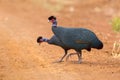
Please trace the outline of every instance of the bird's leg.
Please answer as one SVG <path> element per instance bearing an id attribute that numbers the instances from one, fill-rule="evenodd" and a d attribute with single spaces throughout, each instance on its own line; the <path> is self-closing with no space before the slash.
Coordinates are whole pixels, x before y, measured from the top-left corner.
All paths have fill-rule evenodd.
<path id="1" fill-rule="evenodd" d="M 70 53 L 68 56 L 67 54 L 66 61 L 68 61 L 69 57 L 73 56 L 71 55 L 76 55 L 78 53 Z"/>
<path id="2" fill-rule="evenodd" d="M 81 52 L 77 52 L 78 58 L 78 63 L 80 64 L 82 61 L 82 52 L 80 51 Z"/>
<path id="3" fill-rule="evenodd" d="M 66 62 L 69 58 L 70 57 L 73 55 L 77 55 L 76 54 L 78 55 L 78 63 L 80 64 L 82 61 L 82 52 L 80 51 L 79 53 L 77 50 L 77 53 L 71 53 L 66 57 Z"/>
<path id="4" fill-rule="evenodd" d="M 62 61 L 67 54 L 67 50 L 65 50 L 65 54 L 63 56 L 59 61 L 59 62 L 63 62 Z"/>

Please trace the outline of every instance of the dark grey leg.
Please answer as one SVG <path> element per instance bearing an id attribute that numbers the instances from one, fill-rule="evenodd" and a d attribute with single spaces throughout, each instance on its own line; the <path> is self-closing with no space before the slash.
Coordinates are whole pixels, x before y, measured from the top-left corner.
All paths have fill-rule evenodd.
<path id="1" fill-rule="evenodd" d="M 66 61 L 68 61 L 69 57 L 73 56 L 71 55 L 76 55 L 78 53 L 70 53 L 68 56 L 67 54 Z"/>
<path id="2" fill-rule="evenodd" d="M 65 54 L 63 56 L 59 61 L 59 62 L 63 62 L 62 61 L 67 54 L 67 50 L 65 50 Z"/>
<path id="3" fill-rule="evenodd" d="M 82 52 L 80 51 L 81 52 L 77 52 L 78 58 L 78 63 L 80 64 L 82 61 Z"/>
<path id="4" fill-rule="evenodd" d="M 78 63 L 80 64 L 82 61 L 82 52 L 80 51 L 81 52 L 76 51 L 77 53 L 70 53 L 66 58 L 66 62 L 69 58 L 70 57 L 73 55 L 77 55 L 76 54 L 78 55 Z"/>

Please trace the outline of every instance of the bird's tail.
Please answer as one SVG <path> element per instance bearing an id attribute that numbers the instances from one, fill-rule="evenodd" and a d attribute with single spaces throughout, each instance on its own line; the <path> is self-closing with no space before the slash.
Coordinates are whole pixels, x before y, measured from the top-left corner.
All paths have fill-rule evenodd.
<path id="1" fill-rule="evenodd" d="M 95 40 L 97 41 L 94 41 L 93 48 L 100 49 L 104 48 L 103 47 L 103 43 L 99 40 Z"/>
<path id="2" fill-rule="evenodd" d="M 103 43 L 100 41 L 99 45 L 97 49 L 102 49 L 103 47 Z"/>

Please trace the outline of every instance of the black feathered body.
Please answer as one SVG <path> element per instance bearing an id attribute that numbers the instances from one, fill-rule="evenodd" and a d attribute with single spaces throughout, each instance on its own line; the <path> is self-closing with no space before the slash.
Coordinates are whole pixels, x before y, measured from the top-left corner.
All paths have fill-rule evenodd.
<path id="1" fill-rule="evenodd" d="M 60 43 L 61 42 L 64 47 L 77 50 L 78 51 L 82 51 L 80 50 L 85 49 L 89 51 L 92 49 L 90 48 L 102 49 L 103 45 L 103 44 L 92 31 L 89 30 L 84 28 L 68 28 L 58 27 L 60 26 L 54 27 L 53 25 L 52 30 L 55 35 L 57 39 L 57 41 L 58 39 Z"/>
<path id="2" fill-rule="evenodd" d="M 51 38 L 51 39 L 48 40 L 48 43 L 51 44 L 62 47 L 62 48 L 66 50 L 70 49 L 70 48 L 65 46 L 59 39 L 60 38 L 57 38 L 54 34 Z"/>

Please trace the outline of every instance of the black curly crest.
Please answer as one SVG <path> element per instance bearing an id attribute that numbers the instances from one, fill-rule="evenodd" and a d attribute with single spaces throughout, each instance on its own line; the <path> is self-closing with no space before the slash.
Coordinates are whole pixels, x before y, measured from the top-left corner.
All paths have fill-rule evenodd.
<path id="1" fill-rule="evenodd" d="M 40 41 L 41 38 L 42 40 L 42 36 L 39 36 L 37 39 L 37 43 L 41 42 Z"/>
<path id="2" fill-rule="evenodd" d="M 47 19 L 50 20 L 55 19 L 56 21 L 56 17 L 55 16 L 51 16 Z"/>

